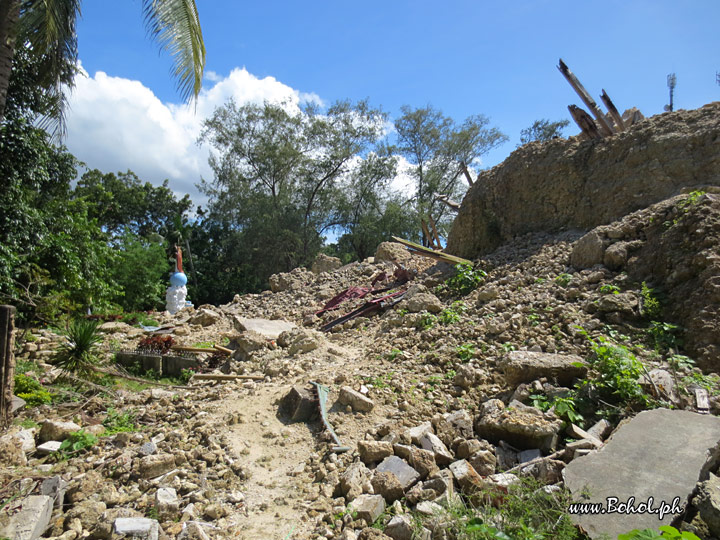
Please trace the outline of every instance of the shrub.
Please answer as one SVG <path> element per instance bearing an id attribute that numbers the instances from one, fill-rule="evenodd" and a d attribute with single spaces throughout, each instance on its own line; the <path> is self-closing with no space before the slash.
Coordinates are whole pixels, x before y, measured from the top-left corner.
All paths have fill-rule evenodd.
<path id="1" fill-rule="evenodd" d="M 54 358 L 54 363 L 64 371 L 84 375 L 89 374 L 98 360 L 97 356 L 98 346 L 102 341 L 102 337 L 97 332 L 99 321 L 76 319 L 71 324 L 67 332 L 67 343 L 62 346 Z"/>
<path id="2" fill-rule="evenodd" d="M 53 396 L 50 392 L 44 389 L 40 382 L 33 378 L 18 372 L 14 378 L 14 393 L 23 400 L 30 406 L 34 406 L 51 403 Z"/>
<path id="3" fill-rule="evenodd" d="M 456 274 L 446 280 L 445 285 L 447 289 L 450 293 L 464 296 L 476 289 L 484 280 L 487 275 L 487 273 L 480 269 L 474 269 L 472 265 L 467 263 L 462 263 L 455 265 Z"/>

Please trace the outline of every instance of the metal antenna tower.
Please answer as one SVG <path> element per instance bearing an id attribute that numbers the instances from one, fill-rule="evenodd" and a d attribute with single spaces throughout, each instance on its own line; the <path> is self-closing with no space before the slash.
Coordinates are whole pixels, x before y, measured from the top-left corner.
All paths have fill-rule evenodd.
<path id="1" fill-rule="evenodd" d="M 674 104 L 673 103 L 674 94 L 674 90 L 676 86 L 676 73 L 672 73 L 667 76 L 667 85 L 669 89 L 669 97 L 670 101 L 669 104 L 664 107 L 666 111 L 671 112 L 673 111 Z"/>

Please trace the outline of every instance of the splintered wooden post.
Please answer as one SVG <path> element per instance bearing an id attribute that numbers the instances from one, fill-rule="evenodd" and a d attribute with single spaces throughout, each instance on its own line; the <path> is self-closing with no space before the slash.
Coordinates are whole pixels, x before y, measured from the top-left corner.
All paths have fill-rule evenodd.
<path id="1" fill-rule="evenodd" d="M 14 353 L 14 327 L 15 307 L 6 305 L 0 306 L 0 425 L 8 426 L 10 419 L 14 385 L 15 362 Z"/>
<path id="2" fill-rule="evenodd" d="M 461 162 L 462 171 L 467 181 L 471 188 L 474 184 L 474 183 L 466 165 L 464 162 Z"/>
<path id="3" fill-rule="evenodd" d="M 602 89 L 601 99 L 608 110 L 614 121 L 618 130 L 622 132 L 626 129 L 622 117 L 613 102 L 604 89 Z"/>
<path id="4" fill-rule="evenodd" d="M 421 225 L 425 238 L 427 241 L 428 245 L 430 248 L 434 248 L 434 241 L 430 233 L 425 220 L 421 218 Z"/>
<path id="5" fill-rule="evenodd" d="M 592 139 L 601 139 L 602 137 L 598 130 L 597 126 L 590 115 L 582 109 L 574 105 L 569 105 L 568 109 L 573 119 L 583 133 Z"/>
<path id="6" fill-rule="evenodd" d="M 603 135 L 611 135 L 614 133 L 613 129 L 608 123 L 604 115 L 595 102 L 574 74 L 569 69 L 561 58 L 557 67 L 588 108 L 595 117 Z"/>

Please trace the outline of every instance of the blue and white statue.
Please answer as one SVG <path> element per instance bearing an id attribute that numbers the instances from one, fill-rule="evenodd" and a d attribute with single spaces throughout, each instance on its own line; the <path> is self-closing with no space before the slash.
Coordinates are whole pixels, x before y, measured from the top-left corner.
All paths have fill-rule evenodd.
<path id="1" fill-rule="evenodd" d="M 166 297 L 166 308 L 169 313 L 173 315 L 185 307 L 186 303 L 187 289 L 186 290 L 187 277 L 183 271 L 182 264 L 182 251 L 180 247 L 176 246 L 176 260 L 174 273 L 171 274 L 170 279 L 171 286 L 167 288 Z"/>

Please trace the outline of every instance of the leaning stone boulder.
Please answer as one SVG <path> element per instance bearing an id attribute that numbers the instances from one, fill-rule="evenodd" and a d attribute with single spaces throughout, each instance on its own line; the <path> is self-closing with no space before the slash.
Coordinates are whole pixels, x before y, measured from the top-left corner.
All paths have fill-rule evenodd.
<path id="1" fill-rule="evenodd" d="M 519 449 L 533 449 L 538 448 L 545 451 L 549 451 L 555 448 L 560 430 L 564 422 L 551 413 L 544 413 L 534 408 L 517 403 L 512 407 L 506 407 L 501 400 L 493 399 L 483 404 L 481 415 L 476 418 L 475 425 L 476 436 L 497 444 L 500 439 Z"/>
<path id="2" fill-rule="evenodd" d="M 296 268 L 288 273 L 281 273 L 272 275 L 269 279 L 270 288 L 272 292 L 277 292 L 298 290 L 315 279 L 315 275 L 311 272 L 304 268 Z"/>
<path id="3" fill-rule="evenodd" d="M 531 382 L 542 377 L 546 377 L 564 386 L 569 386 L 577 378 L 581 378 L 586 375 L 588 367 L 584 360 L 576 355 L 572 355 L 525 351 L 511 351 L 501 363 L 507 382 L 512 385 Z"/>
<path id="4" fill-rule="evenodd" d="M 311 270 L 313 273 L 318 274 L 325 272 L 331 272 L 341 267 L 342 266 L 342 262 L 339 258 L 326 255 L 327 254 L 320 253 L 315 260 L 312 265 Z"/>
<path id="5" fill-rule="evenodd" d="M 401 263 L 401 262 L 406 261 L 412 257 L 406 247 L 399 243 L 393 242 L 382 242 L 377 249 L 374 258 L 375 262 L 388 261 L 392 262 L 393 261 Z"/>
<path id="6" fill-rule="evenodd" d="M 595 265 L 603 263 L 605 249 L 603 240 L 597 231 L 592 230 L 575 242 L 570 258 L 571 265 L 577 269 L 582 269 L 589 268 Z"/>
<path id="7" fill-rule="evenodd" d="M 642 412 L 618 429 L 600 450 L 573 460 L 564 470 L 565 485 L 577 501 L 584 492 L 590 496 L 581 502 L 602 504 L 607 513 L 590 515 L 574 515 L 573 520 L 585 529 L 592 538 L 600 538 L 607 534 L 612 538 L 633 529 L 656 528 L 660 525 L 669 525 L 688 501 L 698 482 L 708 479 L 710 469 L 720 458 L 720 418 L 681 410 L 656 409 Z M 618 512 L 619 505 L 629 503 L 636 509 L 647 504 L 651 497 L 654 509 L 664 508 L 662 519 L 658 512 Z M 616 507 L 614 512 L 607 506 L 609 498 Z"/>
<path id="8" fill-rule="evenodd" d="M 73 422 L 64 422 L 53 420 L 45 420 L 41 427 L 39 438 L 41 442 L 52 441 L 63 441 L 73 433 L 78 431 L 82 428 Z"/>

